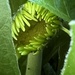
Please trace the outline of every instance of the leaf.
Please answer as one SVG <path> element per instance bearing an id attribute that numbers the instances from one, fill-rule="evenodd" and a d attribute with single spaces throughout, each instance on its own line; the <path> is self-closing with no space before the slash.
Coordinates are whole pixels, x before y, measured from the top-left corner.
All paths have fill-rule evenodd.
<path id="1" fill-rule="evenodd" d="M 74 20 L 69 23 L 69 24 L 71 28 L 70 30 L 70 34 L 71 38 L 70 47 L 66 56 L 65 63 L 61 73 L 61 75 L 74 75 L 75 73 L 75 64 L 74 66 L 75 60 L 75 20 Z"/>
<path id="2" fill-rule="evenodd" d="M 20 74 L 17 61 L 16 53 L 14 49 L 14 46 L 12 41 L 11 30 L 11 11 L 10 13 L 11 9 L 10 11 L 9 1 L 7 0 L 0 0 L 0 75 L 20 75 Z"/>
<path id="3" fill-rule="evenodd" d="M 11 9 L 13 16 L 15 14 L 22 4 L 23 4 L 28 0 L 9 0 Z"/>
<path id="4" fill-rule="evenodd" d="M 74 0 L 29 0 L 31 1 L 39 4 L 40 5 L 41 5 L 49 10 L 51 10 L 49 11 L 55 14 L 61 18 L 67 21 L 69 21 L 75 18 L 74 13 L 75 15 L 75 7 L 74 9 L 75 5 L 75 4 Z"/>

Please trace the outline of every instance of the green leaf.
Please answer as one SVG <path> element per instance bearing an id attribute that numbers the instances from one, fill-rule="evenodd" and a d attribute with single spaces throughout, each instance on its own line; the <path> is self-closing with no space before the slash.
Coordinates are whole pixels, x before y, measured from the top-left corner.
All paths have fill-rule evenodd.
<path id="1" fill-rule="evenodd" d="M 61 73 L 61 75 L 74 75 L 75 73 L 75 64 L 74 66 L 75 62 L 75 20 L 73 21 L 72 21 L 69 23 L 71 28 L 70 30 L 70 34 L 71 38 L 70 47 L 66 56 L 65 63 Z"/>
<path id="2" fill-rule="evenodd" d="M 11 30 L 11 12 L 9 4 L 9 1 L 7 0 L 0 0 L 0 75 L 20 75 L 20 74 L 17 61 L 16 53 L 14 49 L 14 46 L 12 41 Z"/>
<path id="3" fill-rule="evenodd" d="M 23 4 L 28 0 L 9 0 L 10 5 L 13 16 L 15 14 L 22 4 Z"/>
<path id="4" fill-rule="evenodd" d="M 74 14 L 75 16 L 75 4 L 74 0 L 29 0 L 31 1 L 39 4 L 40 5 L 41 5 L 49 10 L 53 13 L 65 20 L 68 21 L 69 21 L 75 18 Z"/>

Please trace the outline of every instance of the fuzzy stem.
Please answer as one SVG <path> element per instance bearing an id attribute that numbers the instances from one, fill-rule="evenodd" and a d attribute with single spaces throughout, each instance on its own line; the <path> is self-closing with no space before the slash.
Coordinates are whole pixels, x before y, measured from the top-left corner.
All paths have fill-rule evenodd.
<path id="1" fill-rule="evenodd" d="M 25 75 L 41 75 L 41 70 L 42 58 L 42 50 L 39 50 L 37 54 L 33 55 L 33 53 L 30 53 L 28 56 L 27 62 L 26 73 Z"/>
<path id="2" fill-rule="evenodd" d="M 75 60 L 75 20 L 74 20 L 69 23 L 69 24 L 71 28 L 70 31 L 71 40 L 69 49 L 65 58 L 64 66 L 62 70 L 61 75 L 75 75 L 75 64 L 74 66 Z"/>

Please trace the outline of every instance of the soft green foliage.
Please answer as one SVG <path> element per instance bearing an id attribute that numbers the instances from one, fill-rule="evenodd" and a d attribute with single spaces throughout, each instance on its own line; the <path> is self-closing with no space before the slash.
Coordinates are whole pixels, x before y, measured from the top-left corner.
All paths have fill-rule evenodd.
<path id="1" fill-rule="evenodd" d="M 68 24 L 71 26 L 70 33 L 71 38 L 70 47 L 68 52 L 66 56 L 64 67 L 62 71 L 61 75 L 74 75 L 75 73 L 75 69 L 74 71 L 75 68 L 75 64 L 74 66 L 75 60 L 75 20 L 72 21 Z"/>
<path id="2" fill-rule="evenodd" d="M 16 59 L 16 57 L 14 48 L 11 35 L 11 12 L 9 4 L 9 1 L 7 0 L 0 0 L 0 75 L 20 75 L 20 73 L 18 69 L 17 57 Z"/>
<path id="3" fill-rule="evenodd" d="M 11 12 L 12 14 L 12 15 L 16 13 L 17 10 L 20 6 L 21 5 L 27 1 L 28 0 L 9 0 L 11 2 L 9 3 L 8 4 L 8 0 L 4 0 L 0 0 L 0 75 L 20 75 L 19 68 L 18 70 L 18 65 L 17 61 L 18 62 L 14 48 L 13 41 L 12 43 L 11 27 Z M 29 0 L 31 1 L 39 4 L 40 5 L 41 5 L 49 10 L 53 13 L 60 17 L 62 19 L 63 19 L 68 22 L 73 19 L 75 19 L 75 0 Z M 63 52 L 65 55 L 64 51 L 65 53 L 64 44 L 65 44 L 64 42 L 65 40 L 66 42 L 67 38 L 66 36 L 66 40 L 65 39 L 64 34 L 65 36 L 65 31 L 63 36 L 62 33 L 64 33 L 60 31 L 61 34 L 59 38 L 57 37 L 52 39 L 51 43 L 49 44 L 50 48 L 49 52 L 48 50 L 48 53 L 46 48 L 46 52 L 44 52 L 48 54 L 45 54 L 45 57 L 43 61 L 46 59 L 46 61 L 48 56 L 48 59 L 55 54 L 56 51 L 61 49 L 63 51 L 59 52 L 60 54 L 60 59 L 61 59 L 58 67 L 62 68 L 60 66 L 62 65 L 60 65 L 62 62 L 63 56 Z M 75 46 L 74 48 L 75 41 L 74 43 L 75 39 L 75 25 L 72 25 L 71 28 L 72 31 L 73 29 L 72 33 L 73 35 L 71 36 L 72 40 L 71 38 L 72 43 L 70 49 L 71 47 L 71 51 L 67 54 L 67 59 L 64 61 L 67 61 L 67 64 L 66 62 L 62 72 L 62 75 L 75 75 L 75 65 L 74 67 L 75 59 L 74 61 L 75 57 L 75 50 L 74 52 Z M 24 71 L 25 73 L 25 68 L 23 71 L 23 67 L 27 66 L 26 65 L 24 62 L 23 65 L 20 61 L 20 65 L 22 66 L 20 66 L 23 72 Z M 52 52 L 51 47 L 54 46 L 53 50 Z M 66 26 L 65 22 L 64 25 L 65 26 Z M 10 8 L 11 5 L 11 10 Z M 25 56 L 24 59 L 25 61 Z M 10 7 L 9 5 L 10 3 Z M 59 46 L 60 44 L 60 48 Z M 57 39 L 58 38 L 58 41 Z M 24 65 L 26 66 L 23 66 Z"/>

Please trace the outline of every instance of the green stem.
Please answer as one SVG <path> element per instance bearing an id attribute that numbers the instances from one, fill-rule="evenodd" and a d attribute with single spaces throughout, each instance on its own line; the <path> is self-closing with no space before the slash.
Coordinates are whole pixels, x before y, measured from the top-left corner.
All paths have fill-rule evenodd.
<path id="1" fill-rule="evenodd" d="M 70 31 L 66 28 L 62 26 L 61 29 L 62 30 L 68 34 L 70 37 Z"/>
<path id="2" fill-rule="evenodd" d="M 26 74 L 24 75 L 41 75 L 41 70 L 42 58 L 42 50 L 39 50 L 37 54 L 33 55 L 33 53 L 30 53 L 28 56 L 27 65 L 26 70 Z"/>

